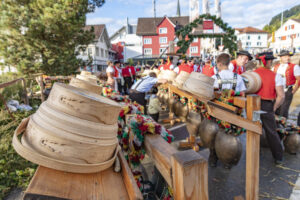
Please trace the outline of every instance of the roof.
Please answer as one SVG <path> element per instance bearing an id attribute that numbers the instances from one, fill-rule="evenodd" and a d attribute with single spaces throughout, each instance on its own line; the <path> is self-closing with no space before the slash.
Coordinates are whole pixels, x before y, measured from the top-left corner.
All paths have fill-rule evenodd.
<path id="1" fill-rule="evenodd" d="M 148 35 L 155 35 L 157 34 L 156 29 L 157 27 L 166 17 L 158 17 L 156 18 L 138 18 L 137 30 L 136 34 L 141 36 Z M 174 25 L 176 25 L 176 21 L 177 22 L 179 26 L 184 26 L 188 24 L 189 24 L 189 16 L 183 16 L 181 17 L 167 17 Z M 200 25 L 197 29 L 197 32 L 198 34 L 200 30 L 202 33 L 202 26 Z"/>
<path id="2" fill-rule="evenodd" d="M 300 23 L 300 19 L 291 19 L 293 20 L 299 23 Z"/>
<path id="3" fill-rule="evenodd" d="M 86 25 L 84 28 L 84 30 L 90 30 L 92 26 L 94 27 L 94 29 L 95 39 L 96 39 L 98 40 L 105 28 L 105 24 L 97 24 L 99 25 Z"/>
<path id="4" fill-rule="evenodd" d="M 235 30 L 239 31 L 241 33 L 266 33 L 266 34 L 269 32 L 263 31 L 263 30 L 252 27 L 248 26 L 250 27 L 240 28 L 235 28 Z"/>
<path id="5" fill-rule="evenodd" d="M 110 40 L 111 40 L 124 30 L 125 30 L 125 28 L 127 27 L 123 26 L 113 34 L 110 38 Z"/>

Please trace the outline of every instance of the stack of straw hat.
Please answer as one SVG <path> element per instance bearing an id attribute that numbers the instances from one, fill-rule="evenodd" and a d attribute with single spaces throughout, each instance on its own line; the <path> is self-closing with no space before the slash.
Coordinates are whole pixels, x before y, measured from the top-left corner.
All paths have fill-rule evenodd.
<path id="1" fill-rule="evenodd" d="M 16 130 L 13 139 L 13 145 L 15 149 L 21 156 L 30 161 L 43 166 L 63 171 L 78 173 L 90 173 L 102 171 L 112 166 L 116 158 L 119 149 L 117 135 L 117 121 L 121 106 L 115 102 L 92 92 L 79 88 L 59 83 L 55 83 L 48 98 L 39 108 L 36 113 L 23 121 Z M 22 133 L 21 142 L 18 138 Z"/>
<path id="2" fill-rule="evenodd" d="M 189 77 L 185 82 L 183 85 L 183 89 L 196 95 L 201 96 L 209 100 L 210 100 L 214 98 L 214 79 L 201 73 L 196 72 L 192 72 Z"/>
<path id="3" fill-rule="evenodd" d="M 185 81 L 189 78 L 190 74 L 190 73 L 183 71 L 180 72 L 180 73 L 173 82 L 173 86 L 174 85 L 179 88 L 182 88 Z"/>
<path id="4" fill-rule="evenodd" d="M 77 75 L 76 76 L 77 79 L 79 79 L 90 82 L 91 83 L 97 84 L 98 82 L 98 78 L 90 72 L 84 71 L 83 70 L 79 76 L 79 74 Z"/>
<path id="5" fill-rule="evenodd" d="M 170 81 L 168 82 L 173 82 L 177 76 L 177 73 L 171 70 L 162 70 L 159 75 L 158 78 L 159 79 L 164 79 Z"/>

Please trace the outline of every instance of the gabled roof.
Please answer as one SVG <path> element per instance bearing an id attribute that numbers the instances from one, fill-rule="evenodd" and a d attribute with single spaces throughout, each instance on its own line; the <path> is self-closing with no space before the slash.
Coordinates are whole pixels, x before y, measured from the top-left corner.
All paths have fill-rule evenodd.
<path id="1" fill-rule="evenodd" d="M 252 27 L 248 26 L 250 27 L 240 28 L 235 28 L 235 30 L 239 31 L 241 33 L 266 33 L 266 34 L 269 32 L 263 31 L 263 30 Z"/>
<path id="2" fill-rule="evenodd" d="M 97 25 L 86 25 L 84 28 L 84 30 L 90 30 L 92 26 L 93 28 L 94 26 L 95 41 L 98 41 L 103 34 L 105 39 L 105 41 L 108 47 L 110 47 L 111 46 L 109 38 L 105 24 L 101 24 Z"/>
<path id="3" fill-rule="evenodd" d="M 293 20 L 299 23 L 300 23 L 300 19 L 291 19 Z"/>
<path id="4" fill-rule="evenodd" d="M 84 28 L 84 30 L 90 30 L 92 26 L 94 27 L 95 39 L 98 40 L 100 36 L 101 36 L 103 31 L 104 31 L 105 28 L 106 30 L 105 24 L 100 24 L 96 25 L 86 25 Z"/>
<path id="5" fill-rule="evenodd" d="M 110 38 L 110 40 L 111 40 L 119 34 L 124 30 L 127 28 L 124 26 L 123 26 L 113 34 Z"/>
<path id="6" fill-rule="evenodd" d="M 141 36 L 150 35 L 155 35 L 157 34 L 156 29 L 157 27 L 166 17 L 156 17 L 158 18 L 138 18 L 137 30 L 136 34 Z M 178 25 L 183 26 L 187 25 L 189 22 L 189 16 L 183 16 L 181 17 L 167 17 L 167 18 L 174 24 L 175 26 L 177 21 Z M 202 27 L 203 26 L 199 25 L 197 33 L 201 32 L 202 31 Z"/>

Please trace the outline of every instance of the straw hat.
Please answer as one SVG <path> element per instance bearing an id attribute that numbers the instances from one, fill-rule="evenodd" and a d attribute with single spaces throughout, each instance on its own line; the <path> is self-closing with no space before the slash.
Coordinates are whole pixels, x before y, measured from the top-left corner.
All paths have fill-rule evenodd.
<path id="1" fill-rule="evenodd" d="M 79 173 L 92 173 L 104 170 L 112 166 L 119 150 L 117 138 L 115 143 L 108 143 L 92 138 L 85 137 L 69 139 L 64 138 L 65 134 L 65 131 L 51 127 L 51 131 L 46 127 L 41 126 L 34 121 L 33 117 L 30 117 L 23 120 L 16 130 L 13 137 L 13 146 L 17 152 L 19 154 L 26 159 L 34 163 L 47 167 L 68 172 Z M 17 137 L 22 134 L 23 134 L 21 138 L 22 144 Z"/>
<path id="2" fill-rule="evenodd" d="M 119 113 L 121 110 L 121 105 L 109 99 L 88 91 L 68 85 L 60 83 L 55 83 L 52 88 L 47 101 L 49 105 L 60 111 L 78 118 L 99 123 L 107 124 L 112 125 L 116 123 L 118 118 Z"/>
<path id="3" fill-rule="evenodd" d="M 69 85 L 83 89 L 84 89 L 91 92 L 101 95 L 102 89 L 102 87 L 98 85 L 93 83 L 93 82 L 86 81 L 81 79 L 75 78 L 73 77 L 70 82 Z"/>
<path id="4" fill-rule="evenodd" d="M 183 89 L 194 94 L 207 98 L 209 100 L 213 99 L 214 97 L 214 86 L 213 88 L 214 83 L 214 79 L 210 77 L 200 73 L 194 72 L 192 72 L 189 77 L 185 82 L 183 85 Z"/>
<path id="5" fill-rule="evenodd" d="M 88 71 L 81 71 L 80 75 L 87 76 L 92 75 L 92 73 Z"/>
<path id="6" fill-rule="evenodd" d="M 181 88 L 182 88 L 183 85 L 185 81 L 189 78 L 190 74 L 190 73 L 183 71 L 180 72 L 180 73 L 176 78 L 173 83 L 176 87 Z"/>
<path id="7" fill-rule="evenodd" d="M 171 82 L 173 82 L 177 76 L 177 73 L 171 70 L 165 70 L 161 71 L 161 72 L 158 77 L 158 79 L 165 79 Z"/>

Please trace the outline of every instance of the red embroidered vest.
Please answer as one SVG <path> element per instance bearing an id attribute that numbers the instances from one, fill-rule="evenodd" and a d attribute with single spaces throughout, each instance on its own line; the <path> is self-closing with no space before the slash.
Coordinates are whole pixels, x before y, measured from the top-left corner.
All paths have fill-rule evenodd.
<path id="1" fill-rule="evenodd" d="M 179 75 L 181 71 L 184 71 L 189 73 L 193 72 L 194 69 L 192 69 L 194 68 L 186 64 L 182 64 L 184 65 L 180 65 L 179 68 Z"/>
<path id="2" fill-rule="evenodd" d="M 203 74 L 211 77 L 212 76 L 215 74 L 214 71 L 214 67 L 212 67 L 209 65 L 205 65 L 203 68 L 202 72 Z"/>
<path id="3" fill-rule="evenodd" d="M 236 60 L 235 60 L 231 61 L 231 62 L 234 67 L 234 68 L 233 72 L 239 74 L 239 75 L 245 72 L 244 68 L 240 66 L 238 66 Z"/>
<path id="4" fill-rule="evenodd" d="M 289 63 L 288 62 L 288 66 L 285 72 L 286 84 L 286 86 L 294 85 L 296 83 L 296 79 L 294 75 L 294 70 L 295 64 Z M 280 64 L 278 64 L 274 67 L 274 71 L 276 74 L 279 68 Z"/>
<path id="5" fill-rule="evenodd" d="M 262 82 L 262 85 L 260 89 L 256 94 L 260 96 L 262 100 L 272 100 L 276 99 L 276 86 L 275 81 L 276 75 L 277 74 L 272 71 L 263 67 L 259 67 L 259 68 L 254 71 L 254 72 L 258 73 L 261 78 Z"/>
<path id="6" fill-rule="evenodd" d="M 117 68 L 115 67 L 117 66 L 113 66 L 114 70 L 114 77 L 118 78 L 119 77 L 119 73 Z"/>

